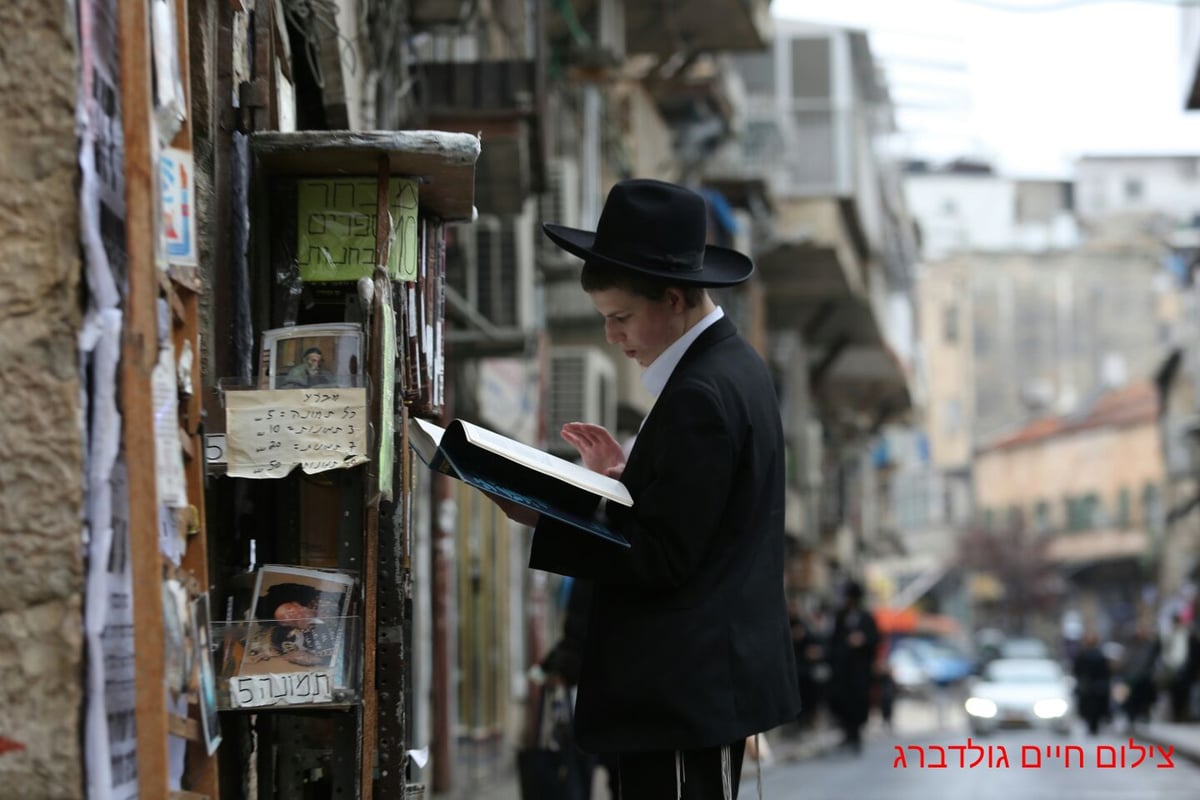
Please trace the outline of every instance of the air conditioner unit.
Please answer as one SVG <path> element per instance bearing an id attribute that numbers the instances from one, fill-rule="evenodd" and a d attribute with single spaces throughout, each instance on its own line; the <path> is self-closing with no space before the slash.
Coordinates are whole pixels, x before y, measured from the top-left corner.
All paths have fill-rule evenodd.
<path id="1" fill-rule="evenodd" d="M 447 283 L 462 296 L 468 305 L 494 326 L 506 329 L 526 329 L 533 326 L 534 307 L 533 290 L 533 230 L 531 210 L 528 203 L 522 214 L 509 216 L 481 215 L 472 225 L 460 227 L 457 238 L 460 249 L 459 269 L 451 269 L 449 261 L 447 267 Z"/>
<path id="2" fill-rule="evenodd" d="M 565 456 L 573 456 L 577 454 L 573 447 L 561 439 L 559 432 L 563 424 L 576 421 L 589 422 L 601 425 L 615 434 L 617 410 L 616 370 L 612 360 L 597 347 L 556 347 L 551 349 L 549 359 L 546 433 L 550 451 Z"/>
<path id="3" fill-rule="evenodd" d="M 538 203 L 540 222 L 549 222 L 572 227 L 580 227 L 581 205 L 580 172 L 578 161 L 570 158 L 551 158 L 546 163 L 546 190 L 540 197 Z M 556 269 L 578 266 L 578 259 L 555 245 L 539 229 L 537 234 L 539 263 L 545 268 Z"/>

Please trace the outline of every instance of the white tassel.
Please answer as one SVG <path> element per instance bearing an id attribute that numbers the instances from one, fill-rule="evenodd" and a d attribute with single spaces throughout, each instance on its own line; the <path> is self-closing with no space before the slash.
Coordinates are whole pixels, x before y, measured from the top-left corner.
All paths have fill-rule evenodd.
<path id="1" fill-rule="evenodd" d="M 724 800 L 733 800 L 732 795 L 732 778 L 731 753 L 729 745 L 724 745 L 721 749 L 721 774 Z"/>
<path id="2" fill-rule="evenodd" d="M 755 734 L 755 748 L 757 756 L 756 763 L 758 800 L 763 800 L 762 768 L 763 754 L 762 744 L 759 741 L 759 734 Z"/>
<path id="3" fill-rule="evenodd" d="M 677 793 L 676 800 L 681 800 L 682 794 L 682 786 L 685 779 L 683 756 L 682 751 L 675 751 L 675 765 Z"/>

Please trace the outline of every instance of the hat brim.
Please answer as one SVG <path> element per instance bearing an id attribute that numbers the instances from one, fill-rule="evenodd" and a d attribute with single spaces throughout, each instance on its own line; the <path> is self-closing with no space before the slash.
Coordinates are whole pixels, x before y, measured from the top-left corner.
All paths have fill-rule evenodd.
<path id="1" fill-rule="evenodd" d="M 738 251 L 714 245 L 706 245 L 700 270 L 686 272 L 674 271 L 635 261 L 614 258 L 594 251 L 595 232 L 551 223 L 542 223 L 543 231 L 557 246 L 587 262 L 601 263 L 627 269 L 669 281 L 698 286 L 717 287 L 736 285 L 748 279 L 754 271 L 754 265 L 751 259 Z"/>

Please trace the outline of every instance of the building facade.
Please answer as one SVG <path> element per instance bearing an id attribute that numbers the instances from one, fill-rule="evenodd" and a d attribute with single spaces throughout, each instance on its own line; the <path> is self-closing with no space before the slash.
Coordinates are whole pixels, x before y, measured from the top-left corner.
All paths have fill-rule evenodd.
<path id="1" fill-rule="evenodd" d="M 1143 380 L 1104 394 L 1075 414 L 1043 417 L 980 448 L 975 460 L 976 535 L 968 543 L 999 539 L 1014 557 L 1029 553 L 1024 587 L 999 577 L 1011 602 L 1007 612 L 1024 618 L 992 620 L 1010 628 L 1024 627 L 1052 641 L 1060 640 L 1062 615 L 1073 612 L 1101 637 L 1120 639 L 1130 634 L 1136 621 L 1153 619 L 1158 558 L 1163 532 L 1163 496 L 1166 474 L 1158 428 L 1158 395 L 1152 382 Z"/>

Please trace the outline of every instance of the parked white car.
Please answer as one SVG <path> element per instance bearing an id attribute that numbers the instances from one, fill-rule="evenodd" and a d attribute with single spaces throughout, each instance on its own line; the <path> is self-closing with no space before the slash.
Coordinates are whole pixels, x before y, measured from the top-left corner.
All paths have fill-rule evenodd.
<path id="1" fill-rule="evenodd" d="M 985 667 L 982 675 L 970 684 L 969 695 L 964 704 L 972 733 L 983 734 L 1001 727 L 1048 728 L 1064 735 L 1069 732 L 1074 709 L 1074 682 L 1053 659 L 1046 658 L 1000 658 L 992 661 Z"/>

